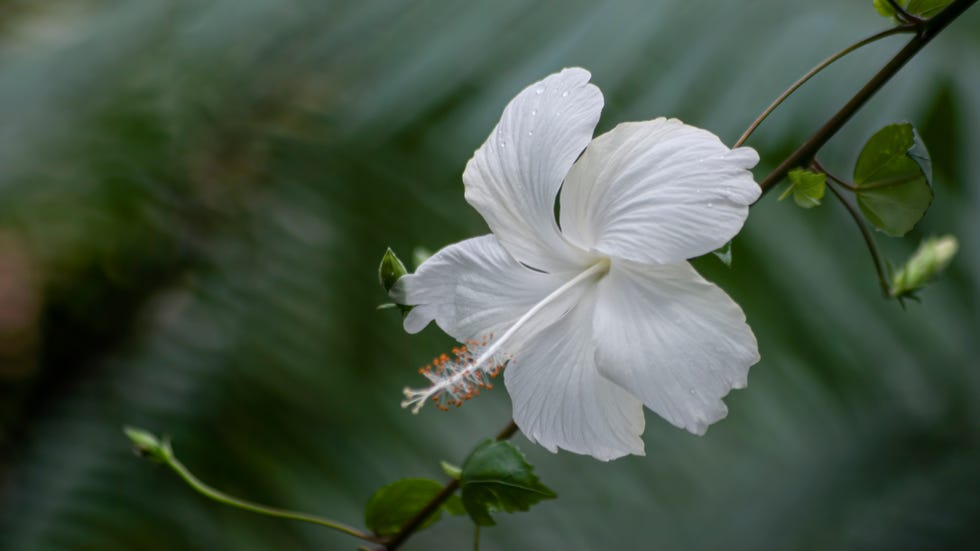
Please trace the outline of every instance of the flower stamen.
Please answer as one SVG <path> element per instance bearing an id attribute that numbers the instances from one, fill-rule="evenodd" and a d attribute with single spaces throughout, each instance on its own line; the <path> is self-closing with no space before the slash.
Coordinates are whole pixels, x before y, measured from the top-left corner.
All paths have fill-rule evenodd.
<path id="1" fill-rule="evenodd" d="M 417 414 L 427 401 L 433 401 L 440 410 L 447 410 L 449 405 L 461 406 L 463 402 L 478 394 L 480 388 L 492 389 L 490 380 L 497 376 L 502 369 L 513 361 L 513 355 L 502 352 L 503 348 L 533 317 L 577 285 L 594 277 L 601 277 L 609 271 L 610 260 L 603 258 L 560 286 L 526 312 L 495 342 L 493 332 L 479 339 L 470 339 L 463 346 L 452 348 L 453 358 L 446 354 L 434 358 L 432 363 L 420 369 L 420 373 L 430 381 L 431 386 L 424 389 L 404 388 L 405 399 L 401 404 L 403 408 L 411 408 L 412 414 Z"/>

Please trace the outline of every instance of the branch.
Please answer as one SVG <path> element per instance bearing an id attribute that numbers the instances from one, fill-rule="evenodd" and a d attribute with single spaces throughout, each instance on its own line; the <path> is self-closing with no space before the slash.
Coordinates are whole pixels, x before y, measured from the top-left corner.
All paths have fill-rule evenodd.
<path id="1" fill-rule="evenodd" d="M 392 551 L 397 549 L 421 526 L 423 522 L 452 496 L 459 487 L 459 480 L 451 479 L 437 495 L 410 520 L 406 523 L 398 533 L 382 543 L 385 550 Z M 507 426 L 494 438 L 498 441 L 506 440 L 515 434 L 518 428 L 512 419 Z"/>
<path id="2" fill-rule="evenodd" d="M 877 73 L 830 119 L 777 167 L 766 176 L 760 184 L 764 194 L 784 178 L 791 169 L 809 164 L 815 155 L 879 89 L 883 87 L 902 67 L 936 36 L 978 0 L 954 0 L 948 7 L 934 17 L 919 24 L 916 35 Z"/>

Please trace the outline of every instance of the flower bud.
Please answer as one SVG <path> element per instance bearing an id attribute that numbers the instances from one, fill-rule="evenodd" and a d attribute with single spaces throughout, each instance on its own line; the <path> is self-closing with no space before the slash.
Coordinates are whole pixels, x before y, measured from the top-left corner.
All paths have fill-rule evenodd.
<path id="1" fill-rule="evenodd" d="M 898 272 L 893 276 L 891 292 L 892 296 L 899 297 L 910 294 L 922 288 L 933 278 L 946 268 L 958 250 L 958 242 L 952 234 L 937 238 L 930 238 L 923 241 L 918 249 Z"/>
<path id="2" fill-rule="evenodd" d="M 169 442 L 166 438 L 162 441 L 148 431 L 130 426 L 125 426 L 123 430 L 127 437 L 131 440 L 136 454 L 142 457 L 147 457 L 162 462 L 167 462 L 172 452 L 171 451 Z"/>
<path id="3" fill-rule="evenodd" d="M 383 257 L 380 264 L 378 271 L 379 282 L 386 292 L 389 292 L 397 280 L 408 272 L 402 262 L 389 247 Z"/>

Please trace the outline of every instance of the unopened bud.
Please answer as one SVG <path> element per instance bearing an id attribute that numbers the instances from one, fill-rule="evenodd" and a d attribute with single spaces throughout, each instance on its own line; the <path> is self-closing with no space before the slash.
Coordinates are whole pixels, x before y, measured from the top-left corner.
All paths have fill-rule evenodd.
<path id="1" fill-rule="evenodd" d="M 930 238 L 923 241 L 918 249 L 894 276 L 892 282 L 891 295 L 897 297 L 907 295 L 923 287 L 931 280 L 948 266 L 958 249 L 958 241 L 951 234 L 936 238 Z"/>
<path id="2" fill-rule="evenodd" d="M 388 248 L 381 261 L 378 272 L 379 282 L 386 292 L 389 292 L 399 278 L 407 274 L 407 270 L 401 260 L 395 254 L 390 247 Z"/>
<path id="3" fill-rule="evenodd" d="M 166 462 L 172 454 L 169 441 L 166 438 L 162 441 L 148 431 L 130 426 L 127 426 L 122 429 L 126 435 L 131 441 L 134 447 L 134 451 L 141 457 L 147 457 L 162 462 Z"/>

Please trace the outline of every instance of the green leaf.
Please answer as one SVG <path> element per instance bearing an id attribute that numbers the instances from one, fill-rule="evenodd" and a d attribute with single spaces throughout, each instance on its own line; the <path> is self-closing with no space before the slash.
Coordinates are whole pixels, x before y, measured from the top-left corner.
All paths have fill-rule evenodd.
<path id="1" fill-rule="evenodd" d="M 905 9 L 910 13 L 925 18 L 930 18 L 942 11 L 947 6 L 953 1 L 951 0 L 910 0 Z"/>
<path id="2" fill-rule="evenodd" d="M 732 262 L 732 241 L 728 241 L 727 243 L 720 248 L 711 253 L 718 258 L 726 267 L 731 268 Z"/>
<path id="3" fill-rule="evenodd" d="M 911 124 L 901 123 L 886 126 L 870 138 L 859 155 L 854 173 L 857 201 L 864 215 L 874 226 L 888 235 L 901 236 L 909 232 L 924 215 L 934 197 L 931 187 L 931 163 L 928 153 Z"/>
<path id="4" fill-rule="evenodd" d="M 879 14 L 885 17 L 891 17 L 897 19 L 897 14 L 891 4 L 886 0 L 873 0 L 874 7 Z"/>
<path id="5" fill-rule="evenodd" d="M 467 514 L 462 502 L 461 497 L 455 494 L 449 497 L 443 505 L 443 509 L 449 514 L 455 516 L 459 516 Z"/>
<path id="6" fill-rule="evenodd" d="M 511 512 L 528 510 L 530 506 L 540 501 L 558 497 L 554 492 L 542 484 L 533 472 L 533 468 L 518 449 L 508 442 L 490 440 L 486 440 L 475 448 L 463 464 L 461 480 L 462 503 L 466 511 L 477 525 L 490 526 L 495 524 L 490 512 L 502 511 Z"/>
<path id="7" fill-rule="evenodd" d="M 434 480 L 422 478 L 405 478 L 382 487 L 371 496 L 365 508 L 365 524 L 371 531 L 382 536 L 395 534 L 443 489 L 443 485 Z M 424 529 L 438 520 L 442 509 L 436 509 L 418 529 Z"/>
<path id="8" fill-rule="evenodd" d="M 820 205 L 826 189 L 826 175 L 822 173 L 814 172 L 800 168 L 792 169 L 788 174 L 789 186 L 779 198 L 779 200 L 783 200 L 792 192 L 795 203 L 802 208 L 808 209 Z"/>

